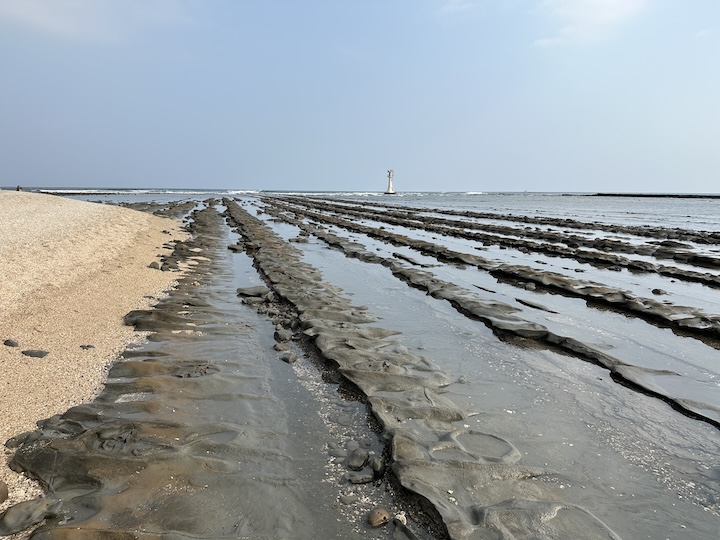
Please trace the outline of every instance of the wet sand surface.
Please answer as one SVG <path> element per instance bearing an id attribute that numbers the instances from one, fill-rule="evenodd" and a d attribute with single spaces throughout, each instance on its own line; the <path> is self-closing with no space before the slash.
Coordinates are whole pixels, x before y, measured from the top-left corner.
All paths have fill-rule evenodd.
<path id="1" fill-rule="evenodd" d="M 454 215 L 437 208 L 422 210 L 337 200 L 276 196 L 212 202 L 189 218 L 193 240 L 177 245 L 175 252 L 194 264 L 175 292 L 154 310 L 130 312 L 125 322 L 151 334 L 150 342 L 123 352 L 98 399 L 41 423 L 39 430 L 13 440 L 13 467 L 41 480 L 50 493 L 0 520 L 0 527 L 46 520 L 34 538 L 715 538 L 719 521 L 718 403 L 716 399 L 718 310 L 712 293 L 703 304 L 680 305 L 676 297 L 692 298 L 699 286 L 715 291 L 717 275 L 713 234 L 624 228 L 603 231 L 618 238 L 602 239 L 603 225 L 547 220 L 545 232 L 493 225 L 496 241 L 467 223 L 508 221 L 504 215 Z M 653 293 L 643 279 L 624 276 L 641 269 L 644 274 L 666 278 L 663 295 Z M 367 521 L 376 506 L 387 508 L 389 524 L 375 529 Z M 593 242 L 577 240 L 582 230 L 600 231 Z M 613 275 L 615 280 L 584 279 L 591 270 L 594 277 Z M 557 237 L 558 227 L 574 231 Z"/>

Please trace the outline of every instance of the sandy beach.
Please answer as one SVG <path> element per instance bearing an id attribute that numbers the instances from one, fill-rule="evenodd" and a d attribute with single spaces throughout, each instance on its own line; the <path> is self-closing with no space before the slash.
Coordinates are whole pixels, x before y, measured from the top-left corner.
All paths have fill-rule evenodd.
<path id="1" fill-rule="evenodd" d="M 118 207 L 79 201 L 43 194 L 0 190 L 0 280 L 2 287 L 0 298 L 0 343 L 0 380 L 0 441 L 36 428 L 35 421 L 61 413 L 74 405 L 91 400 L 101 388 L 108 366 L 125 345 L 143 336 L 123 324 L 123 316 L 131 310 L 150 306 L 177 280 L 178 272 L 164 272 L 148 266 L 170 251 L 167 243 L 186 236 L 177 221 Z M 8 469 L 7 462 L 13 452 L 3 447 L 0 480 L 8 485 L 9 498 L 0 504 L 0 511 L 15 503 L 37 495 L 40 489 L 32 482 Z M 44 351 L 46 355 L 28 356 L 22 351 Z"/>

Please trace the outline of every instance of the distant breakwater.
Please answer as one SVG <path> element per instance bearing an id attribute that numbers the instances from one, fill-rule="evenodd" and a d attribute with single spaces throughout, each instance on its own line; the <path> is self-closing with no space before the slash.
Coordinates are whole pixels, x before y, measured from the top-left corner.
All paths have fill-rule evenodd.
<path id="1" fill-rule="evenodd" d="M 720 194 L 683 194 L 661 193 L 601 193 L 593 193 L 592 196 L 605 197 L 645 198 L 665 198 L 688 199 L 720 199 Z"/>

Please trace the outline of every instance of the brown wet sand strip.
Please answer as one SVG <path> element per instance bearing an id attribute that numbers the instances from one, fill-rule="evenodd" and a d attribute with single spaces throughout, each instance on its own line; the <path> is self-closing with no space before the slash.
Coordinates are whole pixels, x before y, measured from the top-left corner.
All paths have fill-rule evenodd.
<path id="1" fill-rule="evenodd" d="M 169 243 L 186 237 L 178 222 L 127 209 L 26 192 L 0 191 L 0 365 L 0 442 L 35 427 L 35 421 L 63 412 L 69 407 L 92 399 L 101 388 L 108 365 L 127 343 L 142 338 L 123 323 L 123 317 L 129 310 L 150 306 L 173 284 L 179 274 L 147 267 L 152 263 L 161 263 L 160 256 L 170 254 Z M 7 468 L 6 462 L 13 453 L 3 446 L 3 462 L 0 468 L 0 479 L 9 485 L 9 499 L 0 505 L 0 510 L 40 492 L 36 485 Z M 40 351 L 28 357 L 23 351 Z"/>

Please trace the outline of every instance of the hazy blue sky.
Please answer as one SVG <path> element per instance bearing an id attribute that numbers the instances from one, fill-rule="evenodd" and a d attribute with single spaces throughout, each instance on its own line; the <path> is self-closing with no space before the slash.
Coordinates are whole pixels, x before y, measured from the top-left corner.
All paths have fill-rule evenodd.
<path id="1" fill-rule="evenodd" d="M 718 192 L 720 184 L 720 0 L 0 0 L 0 185 L 211 188 L 384 190 L 386 169 L 395 168 L 395 188 L 400 191 L 591 191 Z"/>

